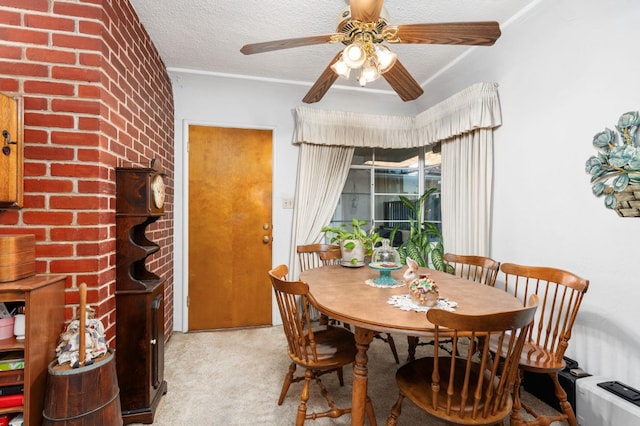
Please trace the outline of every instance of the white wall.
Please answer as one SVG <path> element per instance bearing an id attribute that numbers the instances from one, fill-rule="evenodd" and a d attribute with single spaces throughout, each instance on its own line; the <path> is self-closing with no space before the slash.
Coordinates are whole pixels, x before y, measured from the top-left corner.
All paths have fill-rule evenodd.
<path id="1" fill-rule="evenodd" d="M 256 81 L 185 72 L 181 70 L 169 70 L 173 85 L 175 108 L 175 206 L 175 239 L 174 329 L 181 331 L 187 331 L 186 293 L 188 279 L 187 262 L 188 234 L 187 213 L 188 189 L 186 184 L 188 175 L 187 133 L 184 129 L 190 124 L 200 124 L 227 127 L 273 129 L 273 265 L 289 264 L 289 256 L 293 210 L 282 208 L 282 198 L 293 198 L 295 189 L 298 153 L 298 147 L 292 144 L 294 125 L 294 111 L 297 106 L 304 105 L 301 101 L 310 86 L 293 85 L 276 82 Z M 359 89 L 356 97 L 351 90 L 331 89 L 320 103 L 311 106 L 315 108 L 398 115 L 416 115 L 416 104 L 403 102 L 394 94 L 387 94 Z M 274 321 L 280 322 L 275 301 L 273 307 Z"/>
<path id="2" fill-rule="evenodd" d="M 589 178 L 584 166 L 587 158 L 597 153 L 591 144 L 592 136 L 606 127 L 613 129 L 621 113 L 640 110 L 640 2 L 632 0 L 542 0 L 517 21 L 503 28 L 503 35 L 489 53 L 477 49 L 425 88 L 425 92 L 445 97 L 477 81 L 498 81 L 504 124 L 495 133 L 494 215 L 493 220 L 492 256 L 500 261 L 556 267 L 571 271 L 590 280 L 590 287 L 582 306 L 567 353 L 589 373 L 611 377 L 638 388 L 640 384 L 640 337 L 639 323 L 640 280 L 638 269 L 640 254 L 640 218 L 622 218 L 604 207 L 603 200 L 592 195 Z"/>
<path id="3" fill-rule="evenodd" d="M 640 332 L 637 328 L 640 294 L 640 280 L 637 273 L 640 254 L 640 218 L 622 218 L 604 207 L 602 198 L 593 197 L 584 164 L 595 151 L 590 143 L 594 134 L 608 126 L 612 129 L 621 113 L 640 109 L 640 2 L 633 0 L 542 0 L 511 24 L 503 26 L 503 34 L 494 47 L 477 49 L 425 86 L 425 94 L 416 102 L 404 104 L 394 95 L 362 94 L 353 99 L 349 92 L 332 89 L 316 108 L 403 115 L 416 113 L 474 83 L 482 81 L 498 83 L 504 123 L 495 133 L 495 164 L 492 256 L 500 261 L 559 267 L 579 274 L 591 281 L 567 354 L 590 373 L 608 376 L 640 388 Z M 183 124 L 187 122 L 274 129 L 274 264 L 288 263 L 292 210 L 282 210 L 282 198 L 294 195 L 297 151 L 291 143 L 293 111 L 309 87 L 238 80 L 173 72 L 176 112 L 176 186 L 184 185 Z M 176 329 L 184 327 L 184 306 L 179 306 L 185 281 L 184 254 L 180 249 L 185 246 L 184 211 L 176 208 Z M 177 191 L 176 205 L 186 207 L 183 191 Z"/>

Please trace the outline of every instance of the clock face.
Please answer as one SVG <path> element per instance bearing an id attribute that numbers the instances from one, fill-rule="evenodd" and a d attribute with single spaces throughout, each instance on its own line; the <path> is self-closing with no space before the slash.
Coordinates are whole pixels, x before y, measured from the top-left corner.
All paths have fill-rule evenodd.
<path id="1" fill-rule="evenodd" d="M 164 204 L 165 198 L 165 186 L 163 178 L 160 174 L 156 174 L 156 175 L 152 177 L 151 184 L 152 197 L 155 208 L 162 209 Z"/>

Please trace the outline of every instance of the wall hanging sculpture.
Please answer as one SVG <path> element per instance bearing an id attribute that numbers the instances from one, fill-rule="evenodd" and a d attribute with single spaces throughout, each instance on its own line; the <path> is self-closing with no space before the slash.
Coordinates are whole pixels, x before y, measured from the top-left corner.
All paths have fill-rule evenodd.
<path id="1" fill-rule="evenodd" d="M 593 146 L 598 150 L 598 154 L 589 158 L 586 163 L 586 171 L 591 175 L 592 191 L 596 197 L 604 195 L 604 203 L 607 208 L 616 210 L 619 215 L 625 217 L 640 217 L 640 142 L 635 135 L 640 125 L 640 114 L 636 111 L 622 114 L 615 127 L 618 133 L 608 128 L 593 136 Z"/>

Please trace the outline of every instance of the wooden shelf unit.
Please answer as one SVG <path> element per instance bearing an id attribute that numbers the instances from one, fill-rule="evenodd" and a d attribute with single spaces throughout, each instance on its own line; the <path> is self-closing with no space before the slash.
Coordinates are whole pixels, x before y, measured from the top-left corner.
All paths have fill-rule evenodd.
<path id="1" fill-rule="evenodd" d="M 167 391 L 167 383 L 164 378 L 164 278 L 146 269 L 146 259 L 161 248 L 146 237 L 147 227 L 159 219 L 164 212 L 162 206 L 154 205 L 152 182 L 157 171 L 145 168 L 116 168 L 116 363 L 123 420 L 124 424 L 137 423 L 153 423 L 156 410 L 161 398 Z"/>
<path id="2" fill-rule="evenodd" d="M 0 302 L 21 304 L 25 306 L 25 341 L 18 341 L 13 337 L 6 339 L 0 340 L 0 353 L 19 351 L 23 351 L 25 366 L 23 370 L 0 371 L 0 386 L 23 383 L 24 387 L 24 405 L 20 407 L 2 408 L 0 414 L 23 412 L 25 425 L 41 425 L 42 415 L 49 363 L 56 358 L 56 348 L 60 334 L 64 328 L 64 292 L 66 276 L 60 275 L 37 275 L 16 281 L 0 283 Z"/>

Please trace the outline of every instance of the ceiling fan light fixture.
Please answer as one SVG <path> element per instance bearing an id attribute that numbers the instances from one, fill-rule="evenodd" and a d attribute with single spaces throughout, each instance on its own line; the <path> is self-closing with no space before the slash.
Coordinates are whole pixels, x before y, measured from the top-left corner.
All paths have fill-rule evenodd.
<path id="1" fill-rule="evenodd" d="M 387 47 L 381 44 L 377 44 L 375 47 L 375 54 L 379 73 L 382 74 L 386 72 L 393 67 L 397 59 L 397 55 L 394 53 Z"/>
<path id="2" fill-rule="evenodd" d="M 336 61 L 332 66 L 331 64 L 331 69 L 340 77 L 347 79 L 349 78 L 351 69 L 343 60 L 341 55 L 340 60 Z"/>
<path id="3" fill-rule="evenodd" d="M 357 43 L 353 43 L 345 48 L 342 55 L 342 59 L 346 65 L 350 68 L 360 68 L 366 60 L 367 56 L 364 48 Z"/>
<path id="4" fill-rule="evenodd" d="M 380 74 L 373 60 L 371 58 L 366 61 L 362 67 L 360 76 L 358 80 L 361 86 L 365 86 L 367 83 L 372 82 L 379 78 Z"/>

